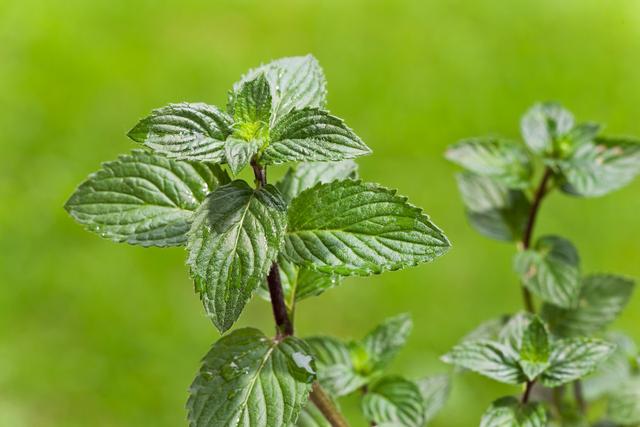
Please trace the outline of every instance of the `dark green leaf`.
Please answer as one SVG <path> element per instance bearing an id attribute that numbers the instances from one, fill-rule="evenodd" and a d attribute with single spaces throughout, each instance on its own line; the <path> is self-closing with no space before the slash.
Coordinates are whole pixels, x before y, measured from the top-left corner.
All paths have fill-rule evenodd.
<path id="1" fill-rule="evenodd" d="M 345 160 L 338 162 L 318 162 L 300 163 L 290 167 L 285 175 L 276 185 L 285 199 L 289 202 L 297 196 L 303 191 L 314 186 L 319 183 L 328 183 L 337 180 L 343 180 L 349 178 L 357 179 L 357 164 L 352 160 Z"/>
<path id="2" fill-rule="evenodd" d="M 521 123 L 521 129 L 524 140 L 531 150 L 540 154 L 551 154 L 555 150 L 557 142 L 563 137 L 571 131 L 574 126 L 574 120 L 573 115 L 559 104 L 555 103 L 540 103 L 535 105 L 524 114 Z"/>
<path id="3" fill-rule="evenodd" d="M 234 120 L 240 125 L 247 124 L 262 123 L 265 127 L 269 126 L 272 98 L 269 83 L 264 75 L 260 74 L 256 78 L 244 82 L 234 96 L 233 111 Z M 243 132 L 249 128 L 241 126 L 236 132 L 249 141 L 254 135 Z"/>
<path id="4" fill-rule="evenodd" d="M 249 164 L 253 156 L 255 155 L 259 148 L 259 144 L 255 141 L 248 141 L 230 137 L 225 144 L 225 157 L 233 174 L 236 175 L 245 167 Z"/>
<path id="5" fill-rule="evenodd" d="M 265 279 L 272 263 L 276 258 L 282 243 L 286 225 L 286 205 L 276 188 L 269 185 L 257 190 L 252 189 L 243 181 L 237 180 L 219 188 L 209 195 L 197 213 L 190 233 L 188 262 L 206 311 L 219 330 L 225 331 L 235 322 L 251 295 Z"/>
<path id="6" fill-rule="evenodd" d="M 603 340 L 586 338 L 571 338 L 555 341 L 552 346 L 552 350 L 549 359 L 549 367 L 542 373 L 541 378 L 543 384 L 547 387 L 555 387 L 581 378 L 591 373 L 597 369 L 599 364 L 608 358 L 616 347 L 614 345 Z"/>
<path id="7" fill-rule="evenodd" d="M 520 384 L 525 382 L 526 378 L 518 362 L 511 349 L 503 344 L 487 340 L 468 341 L 457 345 L 448 353 L 442 359 L 444 362 L 468 369 L 498 381 L 510 384 Z"/>
<path id="8" fill-rule="evenodd" d="M 446 252 L 450 245 L 446 237 L 421 210 L 407 203 L 406 198 L 396 195 L 395 191 L 373 184 L 350 180 L 318 185 L 303 192 L 290 203 L 288 229 L 284 251 L 285 256 L 294 263 L 323 272 L 345 275 L 367 275 L 380 273 L 387 270 L 395 270 L 430 261 Z"/>
<path id="9" fill-rule="evenodd" d="M 544 406 L 540 403 L 521 404 L 515 397 L 503 397 L 493 402 L 492 404 L 484 414 L 479 427 L 547 427 L 547 414 Z"/>
<path id="10" fill-rule="evenodd" d="M 572 156 L 568 159 L 557 163 L 561 176 L 561 189 L 566 193 L 573 195 L 587 197 L 598 197 L 616 190 L 630 183 L 640 172 L 640 142 L 636 140 L 607 138 L 599 138 L 592 142 L 586 143 L 576 149 Z"/>
<path id="11" fill-rule="evenodd" d="M 296 419 L 301 408 L 306 402 L 315 374 L 313 363 L 307 347 L 303 341 L 293 337 L 276 340 L 269 339 L 256 329 L 244 328 L 233 332 L 219 340 L 204 358 L 201 369 L 190 388 L 190 394 L 187 405 L 190 427 L 231 426 L 263 427 L 272 426 L 286 426 Z"/>
<path id="12" fill-rule="evenodd" d="M 536 316 L 532 320 L 524 331 L 520 353 L 520 364 L 524 373 L 531 380 L 533 380 L 545 370 L 548 364 L 550 353 L 550 346 L 548 333 L 543 322 Z"/>
<path id="13" fill-rule="evenodd" d="M 295 161 L 334 161 L 353 158 L 372 153 L 365 143 L 340 119 L 331 115 L 326 111 L 314 108 L 307 108 L 300 110 L 293 110 L 276 122 L 270 133 L 270 143 L 265 150 L 261 161 L 267 164 L 278 164 Z"/>
<path id="14" fill-rule="evenodd" d="M 608 418 L 615 422 L 627 426 L 640 424 L 640 378 L 636 378 L 620 385 L 619 389 L 610 396 L 607 409 Z"/>
<path id="15" fill-rule="evenodd" d="M 588 336 L 600 331 L 613 322 L 618 316 L 627 304 L 631 296 L 634 286 L 634 281 L 625 277 L 603 274 L 597 274 L 583 278 L 580 292 L 579 301 L 576 307 L 572 309 L 565 309 L 548 304 L 543 305 L 542 315 L 548 322 L 553 333 L 562 336 Z"/>
<path id="16" fill-rule="evenodd" d="M 182 103 L 180 104 L 173 104 L 153 111 L 151 115 L 141 120 L 128 134 L 131 139 L 144 145 L 171 158 L 186 160 L 194 160 L 218 162 L 224 160 L 224 141 L 232 132 L 233 121 L 231 117 L 214 106 L 201 103 Z"/>
<path id="17" fill-rule="evenodd" d="M 461 141 L 447 149 L 445 156 L 449 160 L 476 174 L 491 177 L 512 188 L 526 188 L 529 184 L 533 169 L 529 155 L 524 147 L 514 142 L 496 138 L 489 137 L 485 138 L 474 138 Z"/>
<path id="18" fill-rule="evenodd" d="M 424 402 L 419 388 L 412 382 L 396 376 L 391 377 L 386 377 L 377 382 L 364 396 L 362 400 L 362 410 L 366 418 L 377 425 L 413 427 L 422 427 L 425 421 L 424 416 Z"/>
<path id="19" fill-rule="evenodd" d="M 574 307 L 578 300 L 580 289 L 580 280 L 579 257 L 575 247 L 566 239 L 556 236 L 542 236 L 536 243 L 534 248 L 520 252 L 515 256 L 514 269 L 519 275 L 525 286 L 545 301 L 561 307 Z"/>
<path id="20" fill-rule="evenodd" d="M 523 191 L 510 189 L 505 185 L 491 178 L 470 173 L 462 173 L 457 175 L 458 186 L 467 212 L 467 216 L 472 226 L 481 234 L 492 239 L 507 241 L 516 241 L 520 239 L 524 230 L 531 205 Z"/>
<path id="21" fill-rule="evenodd" d="M 271 123 L 294 109 L 302 109 L 308 107 L 324 107 L 326 95 L 326 84 L 324 74 L 317 61 L 312 55 L 281 58 L 251 70 L 238 82 L 234 86 L 234 91 L 238 91 L 244 82 L 255 79 L 259 74 L 264 74 L 270 85 L 272 102 Z"/>
<path id="22" fill-rule="evenodd" d="M 229 177 L 219 166 L 207 163 L 196 163 L 172 160 L 165 157 L 135 149 L 130 155 L 122 155 L 115 161 L 104 163 L 101 170 L 91 175 L 79 187 L 65 204 L 65 208 L 71 216 L 88 230 L 114 241 L 146 246 L 177 246 L 185 244 L 194 212 L 209 192 L 214 190 L 218 185 L 228 183 Z"/>
<path id="23" fill-rule="evenodd" d="M 451 383 L 451 379 L 449 375 L 444 374 L 425 378 L 416 381 L 416 384 L 420 390 L 424 401 L 424 422 L 429 423 L 443 407 L 450 393 Z"/>
<path id="24" fill-rule="evenodd" d="M 375 371 L 384 369 L 388 364 L 405 344 L 412 329 L 413 324 L 410 315 L 406 314 L 402 314 L 387 319 L 368 334 L 363 340 L 363 344 L 367 352 L 374 364 L 372 369 Z"/>

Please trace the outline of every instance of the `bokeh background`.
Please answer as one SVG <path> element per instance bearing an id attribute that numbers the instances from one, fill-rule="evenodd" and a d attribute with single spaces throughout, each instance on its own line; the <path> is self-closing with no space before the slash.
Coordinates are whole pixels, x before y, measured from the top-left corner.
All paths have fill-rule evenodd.
<path id="1" fill-rule="evenodd" d="M 219 335 L 205 317 L 186 272 L 183 249 L 147 249 L 110 243 L 84 231 L 67 216 L 61 207 L 76 185 L 103 162 L 134 148 L 124 133 L 151 109 L 179 100 L 224 104 L 227 90 L 244 70 L 275 57 L 313 53 L 323 66 L 329 81 L 329 108 L 344 118 L 374 150 L 374 155 L 360 160 L 362 177 L 396 188 L 426 210 L 453 240 L 453 250 L 433 264 L 366 279 L 348 279 L 343 286 L 298 306 L 297 327 L 300 334 L 330 333 L 343 337 L 359 337 L 385 317 L 407 310 L 415 319 L 414 334 L 390 371 L 413 377 L 448 371 L 438 358 L 479 321 L 521 308 L 520 292 L 510 266 L 514 246 L 480 238 L 466 223 L 454 179 L 455 168 L 441 157 L 446 145 L 464 137 L 493 133 L 517 138 L 519 117 L 536 100 L 558 99 L 575 112 L 578 119 L 604 121 L 610 134 L 640 135 L 640 3 L 636 0 L 522 0 L 380 1 L 362 0 L 286 1 L 0 0 L 0 426 L 185 426 L 184 402 L 200 359 Z M 544 203 L 538 233 L 562 233 L 574 241 L 580 250 L 584 272 L 617 272 L 640 277 L 640 182 L 604 198 L 581 200 L 554 194 Z M 451 399 L 433 426 L 473 426 L 493 398 L 520 390 L 491 382 L 471 373 L 456 376 Z M 272 329 L 269 305 L 258 299 L 250 304 L 239 324 Z M 616 325 L 640 340 L 640 293 Z M 352 416 L 358 402 L 349 399 L 343 405 Z M 365 424 L 355 417 L 353 426 Z"/>

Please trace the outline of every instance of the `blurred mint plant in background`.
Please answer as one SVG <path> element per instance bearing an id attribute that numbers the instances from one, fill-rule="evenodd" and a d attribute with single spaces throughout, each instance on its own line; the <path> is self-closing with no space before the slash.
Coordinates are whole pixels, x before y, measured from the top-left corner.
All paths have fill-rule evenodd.
<path id="1" fill-rule="evenodd" d="M 371 152 L 362 140 L 339 118 L 326 111 L 326 82 L 321 68 L 312 56 L 283 58 L 249 71 L 229 92 L 226 109 L 202 103 L 176 103 L 153 111 L 127 134 L 144 147 L 106 163 L 77 188 L 64 207 L 84 228 L 112 241 L 155 247 L 186 246 L 189 271 L 208 317 L 222 334 L 232 327 L 255 292 L 271 302 L 276 325 L 274 337 L 250 327 L 228 332 L 211 347 L 191 387 L 187 405 L 190 426 L 232 426 L 347 425 L 335 399 L 351 392 L 362 393 L 362 413 L 375 425 L 423 426 L 443 404 L 449 386 L 446 375 L 415 381 L 384 375 L 384 369 L 406 341 L 412 321 L 405 315 L 388 319 L 360 341 L 346 343 L 330 337 L 297 338 L 293 335 L 296 303 L 338 285 L 345 276 L 369 276 L 429 262 L 447 252 L 450 241 L 422 210 L 389 188 L 359 180 L 353 159 Z M 293 164 L 275 186 L 267 181 L 267 166 Z M 236 177 L 247 167 L 253 171 L 253 183 Z"/>
<path id="2" fill-rule="evenodd" d="M 628 302 L 634 289 L 634 281 L 627 277 L 611 274 L 583 274 L 577 249 L 568 239 L 555 235 L 543 235 L 534 240 L 534 227 L 543 199 L 553 191 L 576 197 L 595 197 L 605 195 L 630 183 L 640 172 L 640 142 L 634 139 L 600 136 L 601 126 L 595 123 L 576 123 L 572 114 L 557 103 L 542 103 L 533 106 L 522 118 L 521 129 L 524 144 L 497 137 L 467 139 L 450 146 L 445 157 L 465 169 L 458 177 L 458 184 L 470 223 L 478 232 L 492 239 L 516 243 L 518 249 L 513 262 L 514 269 L 521 282 L 524 310 L 483 323 L 442 358 L 445 362 L 474 371 L 498 381 L 524 387 L 521 397 L 508 396 L 495 400 L 482 417 L 481 427 L 507 426 L 532 427 L 551 425 L 558 426 L 632 426 L 640 424 L 640 386 L 639 353 L 632 340 L 623 334 L 608 332 L 607 327 L 617 318 Z M 540 170 L 538 183 L 534 184 L 536 169 Z M 600 401 L 607 405 L 604 413 Z M 536 297 L 541 304 L 536 308 Z"/>

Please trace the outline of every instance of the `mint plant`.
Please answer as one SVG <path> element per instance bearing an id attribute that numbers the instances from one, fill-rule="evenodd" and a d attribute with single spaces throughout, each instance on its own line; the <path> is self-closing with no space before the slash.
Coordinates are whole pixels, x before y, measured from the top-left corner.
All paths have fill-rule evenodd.
<path id="1" fill-rule="evenodd" d="M 414 382 L 395 376 L 383 376 L 384 369 L 405 341 L 412 322 L 406 315 L 388 320 L 362 340 L 347 343 L 331 338 L 300 339 L 294 336 L 294 316 L 298 302 L 339 285 L 345 276 L 368 276 L 429 262 L 446 252 L 451 244 L 426 214 L 390 189 L 358 179 L 354 159 L 372 152 L 344 121 L 326 111 L 326 84 L 322 70 L 312 56 L 284 58 L 251 70 L 230 89 L 226 109 L 202 103 L 172 104 L 155 110 L 136 125 L 127 135 L 143 147 L 107 163 L 78 187 L 65 206 L 70 215 L 87 229 L 109 240 L 147 247 L 186 246 L 189 271 L 207 315 L 222 334 L 232 327 L 255 292 L 271 302 L 276 326 L 274 337 L 253 328 L 236 329 L 222 336 L 210 349 L 188 393 L 188 419 L 190 426 L 347 426 L 335 399 L 351 392 L 363 393 L 362 409 L 373 424 L 421 426 L 434 416 L 446 396 L 447 382 L 442 376 Z M 283 178 L 274 185 L 267 182 L 267 167 L 291 163 Z M 253 183 L 236 177 L 249 166 L 253 172 Z"/>
<path id="2" fill-rule="evenodd" d="M 631 339 L 605 331 L 626 306 L 634 287 L 634 281 L 627 277 L 610 274 L 583 274 L 578 251 L 570 241 L 557 235 L 543 235 L 534 240 L 534 227 L 543 201 L 553 190 L 569 196 L 595 197 L 607 194 L 628 184 L 640 171 L 640 142 L 627 138 L 600 137 L 601 126 L 594 123 L 576 124 L 572 114 L 557 103 L 535 104 L 522 118 L 521 127 L 524 144 L 496 137 L 466 139 L 452 146 L 446 151 L 446 158 L 465 169 L 458 177 L 458 184 L 470 224 L 485 237 L 507 242 L 516 242 L 517 250 L 513 265 L 521 284 L 524 310 L 483 323 L 442 358 L 446 362 L 476 372 L 500 382 L 523 386 L 521 397 L 507 396 L 495 400 L 482 417 L 481 426 L 586 426 L 600 418 L 599 410 L 590 411 L 599 400 L 607 401 L 608 410 L 597 426 L 631 426 L 640 424 L 640 376 L 638 352 Z M 541 167 L 539 182 L 534 184 L 535 169 Z"/>

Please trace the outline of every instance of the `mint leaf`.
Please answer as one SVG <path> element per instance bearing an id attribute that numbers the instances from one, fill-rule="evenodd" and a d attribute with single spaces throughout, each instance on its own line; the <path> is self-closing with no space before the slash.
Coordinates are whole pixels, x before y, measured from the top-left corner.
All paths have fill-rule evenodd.
<path id="1" fill-rule="evenodd" d="M 640 173 L 640 142 L 636 140 L 617 138 L 598 138 L 594 141 L 584 144 L 576 149 L 575 153 L 567 160 L 557 162 L 560 173 L 561 190 L 568 194 L 586 197 L 599 197 L 619 189 L 628 184 Z"/>
<path id="2" fill-rule="evenodd" d="M 282 116 L 294 109 L 302 109 L 308 107 L 323 107 L 326 100 L 326 81 L 322 70 L 316 59 L 312 55 L 281 58 L 251 70 L 238 82 L 233 87 L 236 92 L 247 81 L 255 79 L 258 75 L 263 74 L 268 81 L 271 89 L 272 106 L 271 113 L 271 124 Z"/>
<path id="3" fill-rule="evenodd" d="M 566 309 L 554 306 L 550 304 L 545 304 L 542 309 L 542 315 L 547 321 L 552 331 L 556 334 L 562 336 L 588 336 L 600 331 L 605 328 L 617 318 L 629 301 L 634 287 L 634 281 L 624 277 L 605 274 L 597 274 L 583 278 L 580 290 L 579 301 L 576 307 L 571 309 Z"/>
<path id="4" fill-rule="evenodd" d="M 524 230 L 530 209 L 530 204 L 524 192 L 520 190 L 510 189 L 505 185 L 491 178 L 467 172 L 457 175 L 458 186 L 465 206 L 468 219 L 470 223 L 480 234 L 493 239 L 505 241 L 516 241 L 520 239 Z"/>
<path id="5" fill-rule="evenodd" d="M 521 404 L 515 397 L 503 397 L 493 402 L 492 404 L 484 414 L 481 420 L 480 427 L 547 427 L 547 414 L 544 406 L 540 403 L 535 403 Z"/>
<path id="6" fill-rule="evenodd" d="M 549 359 L 549 367 L 542 373 L 541 378 L 542 383 L 547 387 L 555 387 L 581 378 L 593 372 L 598 366 L 598 365 L 609 357 L 615 348 L 613 344 L 607 342 L 599 339 L 583 338 L 572 338 L 554 341 Z"/>
<path id="7" fill-rule="evenodd" d="M 587 401 L 592 401 L 604 396 L 619 389 L 621 385 L 633 375 L 637 365 L 634 359 L 638 356 L 638 349 L 631 338 L 621 333 L 613 332 L 615 333 L 608 333 L 605 337 L 608 342 L 614 343 L 616 347 L 614 351 L 598 368 L 596 372 L 583 380 L 582 379 L 584 396 Z"/>
<path id="8" fill-rule="evenodd" d="M 442 360 L 447 363 L 471 370 L 500 382 L 511 384 L 520 384 L 526 382 L 526 377 L 512 351 L 506 346 L 500 343 L 487 340 L 474 341 L 464 342 L 455 346 L 449 353 L 442 357 Z"/>
<path id="9" fill-rule="evenodd" d="M 614 422 L 627 426 L 640 424 L 640 378 L 635 378 L 621 385 L 618 390 L 611 394 L 609 398 L 607 413 L 609 419 Z"/>
<path id="10" fill-rule="evenodd" d="M 308 402 L 306 406 L 301 410 L 298 418 L 294 425 L 297 427 L 332 427 L 331 425 L 320 411 L 312 402 Z"/>
<path id="11" fill-rule="evenodd" d="M 531 313 L 521 311 L 511 316 L 499 331 L 498 336 L 499 341 L 507 346 L 512 350 L 514 355 L 519 355 L 522 345 L 525 332 L 531 323 L 534 317 Z"/>
<path id="12" fill-rule="evenodd" d="M 104 163 L 101 170 L 92 174 L 78 188 L 66 203 L 65 208 L 71 216 L 88 230 L 110 240 L 145 246 L 179 246 L 185 244 L 194 212 L 209 192 L 214 190 L 219 184 L 226 184 L 230 178 L 219 166 L 208 163 L 196 163 L 174 160 L 135 149 L 130 155 L 122 155 L 117 160 Z"/>
<path id="13" fill-rule="evenodd" d="M 265 148 L 261 161 L 266 164 L 278 164 L 295 161 L 334 161 L 353 158 L 371 153 L 371 151 L 361 139 L 340 119 L 331 115 L 326 111 L 315 108 L 306 108 L 301 110 L 294 110 L 277 121 L 270 132 L 270 144 Z"/>
<path id="14" fill-rule="evenodd" d="M 395 356 L 401 348 L 405 345 L 413 326 L 411 318 L 409 314 L 402 314 L 387 319 L 364 337 L 363 345 L 374 364 L 372 370 L 377 371 L 382 370 Z"/>
<path id="15" fill-rule="evenodd" d="M 236 175 L 245 167 L 249 164 L 252 158 L 257 152 L 260 147 L 257 141 L 247 141 L 231 137 L 225 142 L 225 157 L 233 174 Z"/>
<path id="16" fill-rule="evenodd" d="M 204 359 L 200 370 L 189 390 L 190 395 L 187 403 L 189 426 L 194 427 L 217 426 L 249 426 L 254 427 L 283 426 L 295 421 L 301 408 L 305 404 L 315 376 L 314 367 L 307 347 L 302 340 L 292 337 L 276 340 L 269 339 L 258 330 L 251 327 L 234 331 L 216 342 Z"/>
<path id="17" fill-rule="evenodd" d="M 482 322 L 475 328 L 461 339 L 460 342 L 476 341 L 485 339 L 494 341 L 498 339 L 499 333 L 508 322 L 510 318 L 507 314 L 499 317 L 486 320 Z"/>
<path id="18" fill-rule="evenodd" d="M 550 355 L 550 350 L 549 335 L 543 322 L 537 316 L 536 315 L 525 330 L 523 336 L 520 351 L 520 364 L 523 371 L 529 380 L 533 380 L 547 368 Z"/>
<path id="19" fill-rule="evenodd" d="M 557 236 L 543 236 L 536 241 L 535 248 L 519 252 L 514 259 L 514 269 L 519 275 L 525 286 L 545 301 L 561 307 L 569 308 L 576 305 L 580 291 L 580 279 L 579 258 L 576 248 L 567 240 Z"/>
<path id="20" fill-rule="evenodd" d="M 338 162 L 318 162 L 298 163 L 288 169 L 285 175 L 276 185 L 286 201 L 290 202 L 303 191 L 314 186 L 319 183 L 328 183 L 337 180 L 343 180 L 349 178 L 357 179 L 357 164 L 352 160 L 346 160 Z"/>
<path id="21" fill-rule="evenodd" d="M 451 385 L 451 379 L 449 375 L 443 374 L 417 380 L 415 382 L 419 389 L 423 398 L 424 404 L 424 410 L 423 414 L 425 423 L 429 423 L 443 407 L 450 393 Z"/>
<path id="22" fill-rule="evenodd" d="M 364 395 L 361 405 L 365 418 L 378 425 L 400 425 L 406 427 L 422 427 L 424 423 L 424 402 L 419 388 L 412 382 L 397 376 L 389 376 L 380 380 L 369 389 L 368 393 Z"/>
<path id="23" fill-rule="evenodd" d="M 286 205 L 276 188 L 270 185 L 254 190 L 243 181 L 237 180 L 218 188 L 209 195 L 195 216 L 188 244 L 189 256 L 187 261 L 204 305 L 207 313 L 221 332 L 228 330 L 238 317 L 247 301 L 264 280 L 281 246 L 286 224 Z"/>
<path id="24" fill-rule="evenodd" d="M 572 130 L 574 126 L 574 119 L 572 114 L 557 103 L 551 103 L 550 102 L 536 104 L 526 112 L 521 121 L 521 129 L 524 140 L 531 150 L 539 154 L 552 154 L 556 148 L 558 141 Z"/>
<path id="25" fill-rule="evenodd" d="M 381 187 L 376 184 L 347 180 L 318 185 L 303 192 L 291 202 L 288 214 L 288 230 L 283 254 L 292 262 L 323 272 L 344 275 L 367 275 L 380 273 L 387 270 L 395 270 L 430 261 L 446 252 L 450 245 L 446 237 L 421 210 L 407 203 L 406 198 L 396 195 L 395 191 Z"/>
<path id="26" fill-rule="evenodd" d="M 475 138 L 463 140 L 449 147 L 444 156 L 449 160 L 476 174 L 491 177 L 511 188 L 527 188 L 533 171 L 530 157 L 525 148 L 515 142 L 491 137 Z"/>
<path id="27" fill-rule="evenodd" d="M 233 119 L 217 107 L 201 103 L 180 103 L 167 106 L 153 111 L 151 115 L 141 120 L 128 134 L 131 139 L 171 158 L 186 160 L 193 160 L 219 162 L 224 159 L 224 141 L 232 132 Z"/>
<path id="28" fill-rule="evenodd" d="M 336 396 L 342 396 L 350 393 L 356 390 L 368 382 L 369 378 L 365 375 L 361 375 L 356 369 L 353 362 L 354 357 L 349 347 L 337 339 L 330 337 L 311 337 L 304 339 L 310 348 L 318 370 L 318 379 L 321 385 L 326 388 L 329 393 Z"/>
<path id="29" fill-rule="evenodd" d="M 268 129 L 271 112 L 271 103 L 272 101 L 269 83 L 264 75 L 260 74 L 256 78 L 247 81 L 242 84 L 239 89 L 234 95 L 233 104 L 229 112 L 233 114 L 235 122 L 240 125 L 235 132 L 247 140 L 253 139 L 256 128 L 251 127 L 260 124 Z"/>

